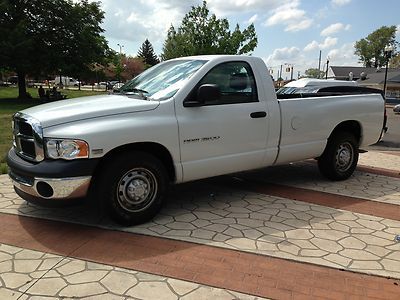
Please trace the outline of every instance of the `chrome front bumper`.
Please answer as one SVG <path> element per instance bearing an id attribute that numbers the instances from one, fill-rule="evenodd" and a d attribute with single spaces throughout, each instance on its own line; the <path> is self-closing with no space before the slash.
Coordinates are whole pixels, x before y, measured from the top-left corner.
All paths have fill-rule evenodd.
<path id="1" fill-rule="evenodd" d="M 88 191 L 91 179 L 91 176 L 87 176 L 64 178 L 27 178 L 14 174 L 10 171 L 9 175 L 12 180 L 15 187 L 23 192 L 32 196 L 41 198 L 46 199 L 68 199 L 85 197 Z"/>

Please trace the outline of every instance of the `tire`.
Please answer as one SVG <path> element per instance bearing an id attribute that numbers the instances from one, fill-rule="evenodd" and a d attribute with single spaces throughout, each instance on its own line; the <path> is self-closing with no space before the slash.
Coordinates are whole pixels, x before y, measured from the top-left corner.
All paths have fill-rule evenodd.
<path id="1" fill-rule="evenodd" d="M 162 206 L 163 199 L 168 185 L 168 178 L 166 170 L 163 164 L 156 158 L 148 154 L 141 152 L 126 152 L 115 157 L 104 166 L 100 171 L 101 173 L 97 187 L 97 198 L 103 199 L 103 204 L 111 218 L 118 223 L 125 226 L 140 224 L 150 220 L 158 213 Z"/>
<path id="2" fill-rule="evenodd" d="M 359 153 L 358 148 L 358 142 L 353 134 L 346 132 L 337 132 L 328 139 L 328 143 L 323 153 L 318 160 L 318 166 L 321 173 L 327 178 L 336 181 L 348 179 L 353 174 L 358 162 Z"/>

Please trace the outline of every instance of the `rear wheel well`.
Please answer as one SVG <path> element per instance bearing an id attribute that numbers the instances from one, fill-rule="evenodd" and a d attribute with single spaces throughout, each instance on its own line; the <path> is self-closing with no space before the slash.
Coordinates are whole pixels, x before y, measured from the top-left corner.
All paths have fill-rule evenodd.
<path id="1" fill-rule="evenodd" d="M 361 127 L 359 123 L 359 122 L 352 120 L 354 121 L 345 121 L 337 125 L 333 131 L 332 132 L 328 139 L 329 140 L 338 133 L 341 132 L 346 132 L 352 134 L 356 139 L 359 145 L 361 141 L 362 132 L 361 131 Z"/>
<path id="2" fill-rule="evenodd" d="M 102 168 L 107 162 L 112 160 L 113 157 L 122 153 L 136 151 L 143 152 L 151 155 L 155 157 L 160 160 L 165 167 L 167 171 L 168 175 L 170 181 L 175 181 L 176 177 L 175 169 L 172 157 L 169 151 L 162 145 L 157 143 L 151 142 L 142 142 L 140 143 L 136 143 L 124 145 L 118 147 L 108 152 L 101 160 L 95 171 L 95 176 L 100 172 Z"/>

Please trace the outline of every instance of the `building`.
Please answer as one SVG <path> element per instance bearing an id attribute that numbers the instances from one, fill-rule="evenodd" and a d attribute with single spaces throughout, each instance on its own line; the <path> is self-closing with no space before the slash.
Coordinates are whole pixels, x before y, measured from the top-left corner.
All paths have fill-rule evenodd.
<path id="1" fill-rule="evenodd" d="M 328 71 L 328 78 L 338 80 L 353 80 L 357 81 L 359 85 L 383 90 L 384 85 L 385 73 L 385 68 L 375 69 L 377 68 L 361 67 L 339 66 L 331 66 Z M 400 99 L 400 68 L 389 68 L 387 75 L 387 97 Z"/>

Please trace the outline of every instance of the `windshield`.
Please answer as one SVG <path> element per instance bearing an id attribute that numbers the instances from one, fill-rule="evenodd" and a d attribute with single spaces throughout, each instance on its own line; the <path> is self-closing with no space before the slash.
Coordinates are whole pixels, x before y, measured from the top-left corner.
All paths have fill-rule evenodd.
<path id="1" fill-rule="evenodd" d="M 175 60 L 171 61 L 167 61 L 159 64 L 147 70 L 128 82 L 119 89 L 119 92 L 126 94 L 127 93 L 135 93 L 146 99 L 163 100 L 167 99 L 175 95 L 176 93 L 190 77 L 207 62 L 203 60 Z"/>

